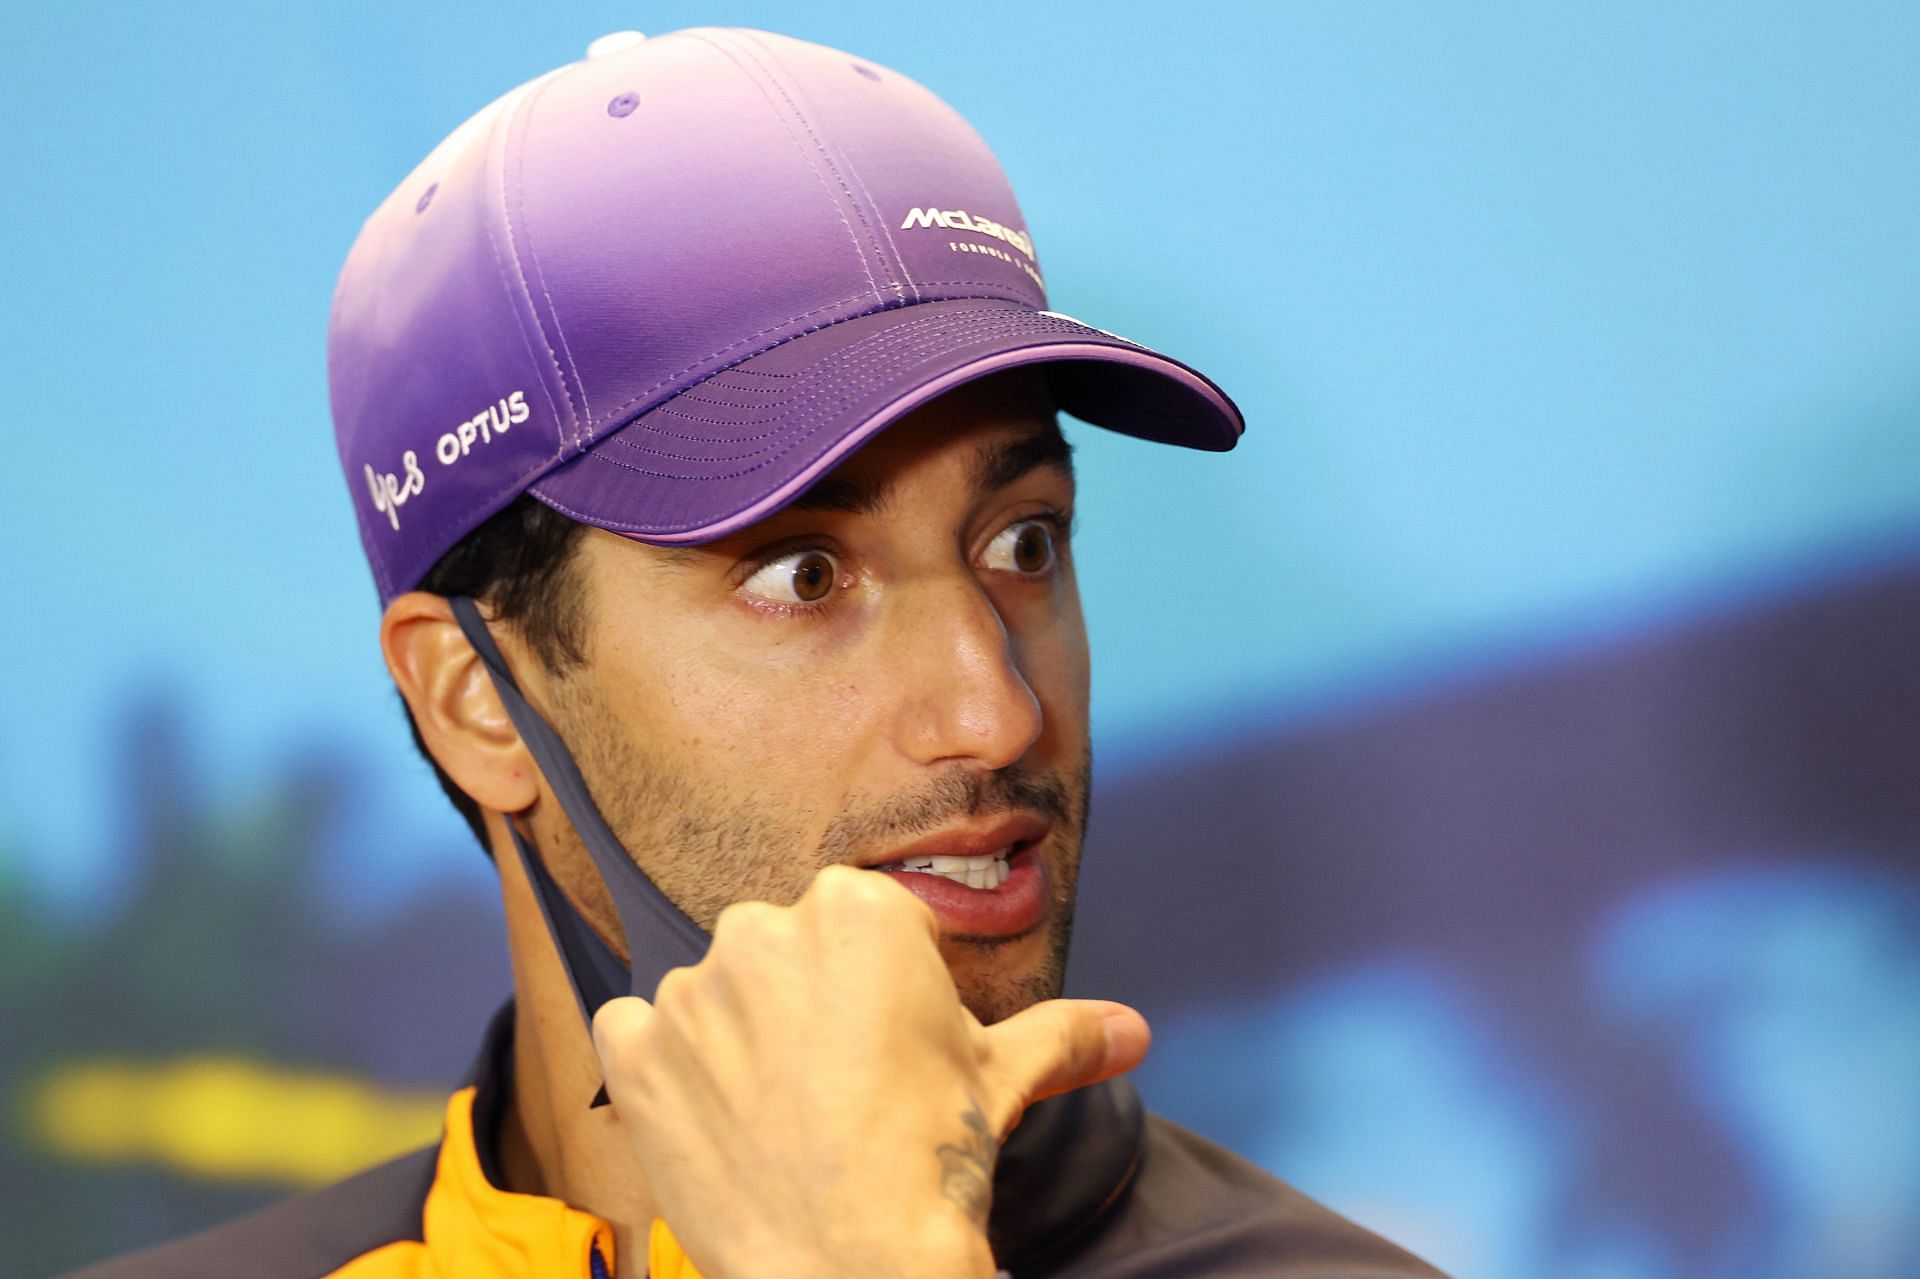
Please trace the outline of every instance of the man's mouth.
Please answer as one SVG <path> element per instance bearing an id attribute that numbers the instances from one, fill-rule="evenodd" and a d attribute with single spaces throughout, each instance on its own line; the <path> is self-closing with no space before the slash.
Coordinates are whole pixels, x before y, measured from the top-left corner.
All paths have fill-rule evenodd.
<path id="1" fill-rule="evenodd" d="M 1008 813 L 973 829 L 952 829 L 929 835 L 866 864 L 869 868 L 944 875 L 972 888 L 992 888 L 1005 881 L 1009 860 L 1018 852 L 1039 843 L 1049 832 L 1050 822 L 1031 812 Z"/>
<path id="2" fill-rule="evenodd" d="M 933 855 L 907 859 L 878 868 L 913 873 L 940 875 L 970 888 L 988 890 L 998 888 L 1010 875 L 1008 862 L 1014 847 L 1010 845 L 996 852 L 980 856 Z"/>
<path id="3" fill-rule="evenodd" d="M 1012 937 L 1029 931 L 1045 918 L 1051 898 L 1051 878 L 1039 850 L 1051 827 L 1043 820 L 1023 813 L 1002 820 L 977 832 L 948 832 L 916 842 L 889 860 L 869 864 L 868 868 L 890 874 L 933 910 L 945 933 L 978 937 Z"/>

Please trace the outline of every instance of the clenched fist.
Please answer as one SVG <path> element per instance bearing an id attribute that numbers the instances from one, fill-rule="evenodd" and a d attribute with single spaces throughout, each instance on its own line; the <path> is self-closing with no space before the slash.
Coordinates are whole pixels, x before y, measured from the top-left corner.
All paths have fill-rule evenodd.
<path id="1" fill-rule="evenodd" d="M 711 949 L 700 964 L 667 973 L 651 1006 L 636 997 L 612 1000 L 594 1018 L 594 1038 L 611 1100 L 647 1177 L 657 1210 L 706 1279 L 772 1279 L 818 1275 L 956 1279 L 995 1272 L 984 1234 L 997 1149 L 1029 1103 L 1128 1071 L 1144 1058 L 1150 1034 L 1140 1014 L 1115 1002 L 1046 1001 L 988 1028 L 965 1009 L 936 947 L 936 917 L 913 894 L 880 873 L 830 866 L 793 907 L 739 903 L 720 914 Z"/>

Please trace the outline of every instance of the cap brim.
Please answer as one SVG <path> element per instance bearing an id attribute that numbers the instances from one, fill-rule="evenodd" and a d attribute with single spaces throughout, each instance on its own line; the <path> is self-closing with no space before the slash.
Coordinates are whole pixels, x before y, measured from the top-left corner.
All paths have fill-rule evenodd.
<path id="1" fill-rule="evenodd" d="M 801 334 L 714 375 L 619 427 L 530 487 L 536 498 L 579 521 L 651 542 L 696 543 L 727 535 L 779 510 L 869 438 L 913 409 L 965 382 L 1008 368 L 1043 363 L 1058 407 L 1087 422 L 1146 439 L 1208 450 L 1230 450 L 1245 427 L 1235 404 L 1209 380 L 1176 360 L 1076 320 L 1001 300 L 968 299 L 923 303 L 876 312 Z"/>

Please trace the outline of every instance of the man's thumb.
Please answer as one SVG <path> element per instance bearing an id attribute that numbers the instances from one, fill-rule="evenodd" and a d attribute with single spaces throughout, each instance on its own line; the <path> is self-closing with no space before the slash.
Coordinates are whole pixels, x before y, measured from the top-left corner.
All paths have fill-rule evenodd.
<path id="1" fill-rule="evenodd" d="M 992 1071 L 1017 1094 L 1015 1115 L 1006 1117 L 1003 1129 L 1010 1128 L 1020 1109 L 1033 1102 L 1105 1080 L 1135 1068 L 1146 1057 L 1152 1036 L 1143 1015 L 1123 1004 L 1100 1000 L 1057 999 L 1036 1004 L 986 1029 Z"/>

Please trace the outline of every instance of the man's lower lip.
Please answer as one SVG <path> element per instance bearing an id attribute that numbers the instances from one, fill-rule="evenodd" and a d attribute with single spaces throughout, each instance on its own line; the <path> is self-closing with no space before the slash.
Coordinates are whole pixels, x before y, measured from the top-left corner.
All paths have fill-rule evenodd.
<path id="1" fill-rule="evenodd" d="M 1009 874 L 1006 880 L 994 889 L 973 889 L 939 874 L 890 869 L 885 870 L 933 910 L 944 932 L 983 937 L 1011 936 L 1029 931 L 1044 918 L 1051 899 L 1050 879 L 1045 865 L 1029 845 L 1018 847 L 1008 859 Z"/>

